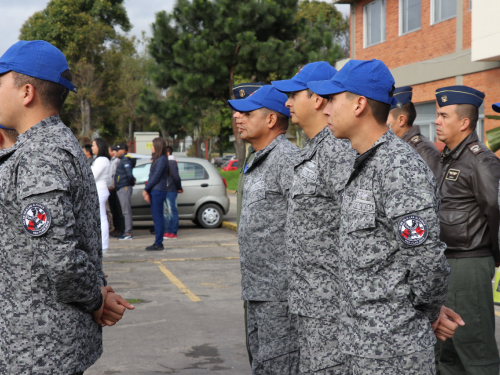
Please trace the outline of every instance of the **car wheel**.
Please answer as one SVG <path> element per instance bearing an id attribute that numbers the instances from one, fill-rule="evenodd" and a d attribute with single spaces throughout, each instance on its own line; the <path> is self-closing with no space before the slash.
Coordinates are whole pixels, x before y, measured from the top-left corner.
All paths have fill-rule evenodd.
<path id="1" fill-rule="evenodd" d="M 192 220 L 193 223 L 199 226 L 200 226 L 200 224 L 198 220 L 198 218 L 197 220 L 196 218 Z"/>
<path id="2" fill-rule="evenodd" d="M 216 228 L 221 226 L 223 219 L 223 214 L 221 208 L 216 204 L 211 203 L 203 206 L 198 210 L 197 216 L 197 220 L 200 225 L 205 228 Z"/>

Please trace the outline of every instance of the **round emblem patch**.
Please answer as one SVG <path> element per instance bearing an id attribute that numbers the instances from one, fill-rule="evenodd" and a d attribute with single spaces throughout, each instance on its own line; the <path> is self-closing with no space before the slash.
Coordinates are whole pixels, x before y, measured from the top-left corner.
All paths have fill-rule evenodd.
<path id="1" fill-rule="evenodd" d="M 426 222 L 418 216 L 412 215 L 408 215 L 402 218 L 398 226 L 398 231 L 400 240 L 404 243 L 411 246 L 416 246 L 422 244 L 427 238 L 428 234 L 428 230 Z"/>
<path id="2" fill-rule="evenodd" d="M 41 204 L 37 203 L 31 203 L 25 207 L 22 213 L 22 221 L 24 229 L 29 235 L 37 237 L 42 235 L 46 233 L 50 227 L 51 223 L 51 217 L 50 213 L 46 207 Z"/>

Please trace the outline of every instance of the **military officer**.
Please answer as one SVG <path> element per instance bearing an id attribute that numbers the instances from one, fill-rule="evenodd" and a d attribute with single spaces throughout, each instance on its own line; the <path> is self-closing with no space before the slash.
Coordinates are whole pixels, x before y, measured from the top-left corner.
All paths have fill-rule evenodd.
<path id="1" fill-rule="evenodd" d="M 440 153 L 436 146 L 426 137 L 421 134 L 419 125 L 412 125 L 417 115 L 415 107 L 412 101 L 412 86 L 403 86 L 405 87 L 396 88 L 393 95 L 398 100 L 399 104 L 391 106 L 391 110 L 387 119 L 387 123 L 396 135 L 411 146 L 422 158 L 433 172 L 437 179 L 439 175 Z"/>
<path id="2" fill-rule="evenodd" d="M 415 153 L 386 127 L 386 122 L 390 107 L 397 102 L 393 97 L 394 81 L 389 69 L 379 60 L 366 61 L 351 60 L 329 81 L 311 82 L 307 85 L 314 93 L 331 97 L 324 112 L 329 118 L 329 125 L 337 138 L 348 139 L 358 155 L 342 195 L 339 241 L 339 279 L 341 284 L 339 343 L 341 351 L 346 355 L 346 374 L 388 374 L 435 375 L 434 350 L 435 337 L 430 323 L 437 323 L 446 295 L 450 269 L 444 255 L 445 245 L 439 239 L 439 195 L 435 178 L 421 158 L 412 157 Z"/>
<path id="3" fill-rule="evenodd" d="M 309 139 L 307 145 L 302 149 L 296 162 L 290 196 L 287 224 L 287 246 L 290 270 L 289 281 L 289 305 L 292 313 L 299 315 L 300 374 L 335 374 L 344 375 L 344 356 L 339 351 L 337 335 L 339 307 L 338 298 L 339 291 L 338 278 L 338 251 L 336 243 L 338 232 L 340 207 L 339 194 L 348 178 L 355 156 L 348 141 L 336 139 L 327 125 L 327 119 L 322 113 L 328 101 L 307 88 L 308 81 L 330 80 L 338 72 L 328 62 L 316 62 L 305 65 L 292 79 L 271 82 L 280 91 L 290 93 L 286 106 L 290 109 L 292 122 L 300 127 Z"/>
<path id="4" fill-rule="evenodd" d="M 2 304 L 0 311 L 0 374 L 81 374 L 99 358 L 102 352 L 102 324 L 112 325 L 121 318 L 125 307 L 134 308 L 107 286 L 102 269 L 102 256 L 98 198 L 93 176 L 82 149 L 69 128 L 64 125 L 58 115 L 69 92 L 76 91 L 66 59 L 58 49 L 44 41 L 20 41 L 7 50 L 0 60 L 0 124 L 20 133 L 15 145 L 0 152 L 0 264 L 0 293 Z"/>
<path id="5" fill-rule="evenodd" d="M 242 139 L 250 143 L 255 151 L 255 157 L 244 169 L 245 178 L 241 214 L 238 232 L 242 278 L 242 299 L 247 301 L 248 317 L 248 342 L 253 359 L 252 366 L 252 374 L 298 374 L 297 317 L 288 311 L 288 284 L 286 258 L 285 229 L 288 193 L 292 180 L 293 160 L 298 148 L 286 139 L 286 134 L 290 112 L 285 106 L 287 97 L 270 85 L 265 85 L 244 100 L 230 100 L 229 104 L 235 112 L 234 116 Z"/>
<path id="6" fill-rule="evenodd" d="M 233 87 L 233 92 L 235 99 L 242 99 L 246 98 L 251 95 L 255 91 L 264 85 L 260 82 L 256 83 L 244 83 Z M 242 203 L 244 180 L 244 167 L 240 171 L 237 189 L 237 225 L 239 225 Z M 247 301 L 244 301 L 243 307 L 244 309 L 244 318 L 245 334 L 247 349 L 250 364 L 251 366 L 253 361 L 250 349 L 248 345 L 248 337 L 247 314 Z M 248 150 L 248 154 L 245 159 L 244 166 L 249 164 L 253 159 L 255 155 L 255 151 L 251 145 Z"/>
<path id="7" fill-rule="evenodd" d="M 498 240 L 499 216 L 499 209 L 497 196 L 500 176 L 500 160 L 479 140 L 476 128 L 478 117 L 478 110 L 484 99 L 484 93 L 468 86 L 452 86 L 436 89 L 436 98 L 438 103 L 436 126 L 437 138 L 446 144 L 441 160 L 442 172 L 439 182 L 441 201 L 440 217 L 441 221 L 441 240 L 446 243 L 447 249 L 445 253 L 452 270 L 448 296 L 446 304 L 459 312 L 467 324 L 457 332 L 453 339 L 440 344 L 439 370 L 441 375 L 480 374 L 499 374 L 499 354 L 495 337 L 495 323 L 491 280 L 494 275 L 495 262 L 500 263 L 500 256 Z"/>

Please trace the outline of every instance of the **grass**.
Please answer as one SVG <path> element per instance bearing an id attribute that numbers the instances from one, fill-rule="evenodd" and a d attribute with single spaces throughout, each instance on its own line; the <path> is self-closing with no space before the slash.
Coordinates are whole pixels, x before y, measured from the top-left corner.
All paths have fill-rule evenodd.
<path id="1" fill-rule="evenodd" d="M 222 172 L 220 168 L 217 168 L 222 177 L 226 180 L 227 184 L 227 189 L 229 190 L 233 190 L 233 191 L 237 190 L 238 181 L 240 173 L 240 169 L 239 169 L 235 171 L 226 171 L 228 172 L 223 171 Z"/>
<path id="2" fill-rule="evenodd" d="M 127 299 L 128 302 L 132 304 L 134 304 L 141 303 L 142 301 L 142 299 L 135 298 L 137 299 Z"/>

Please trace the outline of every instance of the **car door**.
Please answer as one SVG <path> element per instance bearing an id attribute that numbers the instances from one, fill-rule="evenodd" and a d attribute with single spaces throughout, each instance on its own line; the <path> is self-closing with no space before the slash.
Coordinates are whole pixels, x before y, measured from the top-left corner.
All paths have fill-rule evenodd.
<path id="1" fill-rule="evenodd" d="M 189 215 L 193 214 L 194 208 L 196 203 L 200 198 L 209 194 L 209 175 L 202 165 L 194 161 L 185 162 L 179 160 L 178 165 L 179 174 L 184 192 L 178 195 L 177 202 L 179 215 Z"/>
<path id="2" fill-rule="evenodd" d="M 142 193 L 144 189 L 146 183 L 149 177 L 150 167 L 151 169 L 151 163 L 147 163 L 141 164 L 133 168 L 133 174 L 136 180 L 136 184 L 133 188 L 132 199 L 131 197 L 132 214 L 135 219 L 144 219 L 151 216 L 150 204 L 143 199 Z"/>

